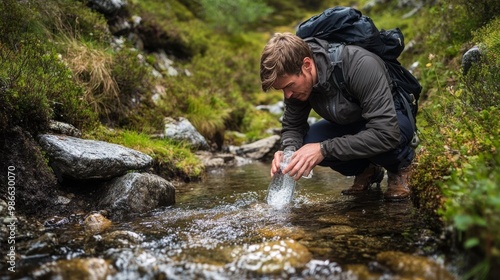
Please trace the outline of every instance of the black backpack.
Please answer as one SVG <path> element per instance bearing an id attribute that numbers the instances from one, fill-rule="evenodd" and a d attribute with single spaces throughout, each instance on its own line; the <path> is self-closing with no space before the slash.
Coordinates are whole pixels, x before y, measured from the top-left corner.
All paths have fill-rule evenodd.
<path id="1" fill-rule="evenodd" d="M 411 122 L 416 130 L 416 123 L 415 119 L 418 109 L 418 101 L 422 88 L 418 81 L 406 68 L 401 65 L 397 59 L 404 49 L 404 36 L 399 28 L 379 31 L 371 19 L 354 8 L 337 6 L 332 8 L 327 9 L 320 14 L 313 16 L 299 25 L 295 34 L 307 42 L 314 42 L 315 38 L 323 40 L 328 42 L 328 46 L 325 46 L 330 56 L 330 60 L 334 65 L 332 78 L 333 76 L 342 93 L 350 102 L 358 102 L 348 92 L 342 71 L 340 57 L 344 45 L 354 45 L 362 47 L 382 58 L 387 68 L 392 80 L 392 84 L 393 92 L 400 95 Z"/>

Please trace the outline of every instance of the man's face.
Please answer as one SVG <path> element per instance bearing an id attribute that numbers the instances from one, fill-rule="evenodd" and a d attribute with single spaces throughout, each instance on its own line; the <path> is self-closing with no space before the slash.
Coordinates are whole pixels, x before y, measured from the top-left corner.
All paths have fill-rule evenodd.
<path id="1" fill-rule="evenodd" d="M 292 98 L 302 101 L 306 101 L 309 97 L 311 93 L 313 85 L 315 84 L 315 81 L 312 68 L 313 66 L 312 60 L 309 58 L 305 58 L 301 69 L 301 73 L 297 74 L 286 74 L 278 78 L 272 86 L 277 90 L 283 90 L 285 100 Z"/>

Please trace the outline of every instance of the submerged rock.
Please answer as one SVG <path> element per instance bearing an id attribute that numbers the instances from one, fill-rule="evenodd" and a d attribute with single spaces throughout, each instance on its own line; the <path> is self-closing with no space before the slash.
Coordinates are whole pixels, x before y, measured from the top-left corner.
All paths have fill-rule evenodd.
<path id="1" fill-rule="evenodd" d="M 56 174 L 80 180 L 101 179 L 110 179 L 122 175 L 131 170 L 143 170 L 149 168 L 153 161 L 151 157 L 138 151 L 120 145 L 99 141 L 82 139 L 68 136 L 58 135 L 44 134 L 39 137 L 40 146 L 47 152 L 52 166 Z"/>
<path id="2" fill-rule="evenodd" d="M 291 226 L 292 227 L 274 226 L 268 226 L 257 230 L 262 237 L 268 238 L 270 239 L 275 237 L 286 238 L 297 240 L 304 238 L 306 235 L 305 230 L 299 227 L 295 227 Z"/>
<path id="3" fill-rule="evenodd" d="M 356 231 L 356 229 L 352 227 L 344 225 L 335 225 L 325 228 L 321 229 L 318 231 L 319 233 L 327 236 L 340 235 L 354 234 Z"/>
<path id="4" fill-rule="evenodd" d="M 34 279 L 82 279 L 93 280 L 106 279 L 108 275 L 113 274 L 114 270 L 110 264 L 105 260 L 97 258 L 85 258 L 87 259 L 82 259 L 60 260 L 43 265 L 31 273 Z"/>
<path id="5" fill-rule="evenodd" d="M 255 244 L 240 248 L 234 250 L 232 254 L 235 258 L 235 266 L 241 269 L 254 272 L 261 274 L 275 274 L 283 272 L 293 273 L 297 269 L 302 268 L 312 259 L 312 255 L 305 246 L 293 240 L 282 240 L 280 241 L 266 242 L 258 244 Z"/>
<path id="6" fill-rule="evenodd" d="M 107 229 L 112 225 L 112 222 L 101 214 L 99 213 L 91 213 L 85 218 L 83 222 L 85 229 L 91 232 L 92 233 L 97 233 L 102 232 Z"/>
<path id="7" fill-rule="evenodd" d="M 437 263 L 434 262 L 428 258 L 420 256 L 416 256 L 396 251 L 386 251 L 378 254 L 376 258 L 379 263 L 387 267 L 394 273 L 402 277 L 407 277 L 410 279 L 435 279 L 450 280 L 455 279 L 446 269 Z"/>

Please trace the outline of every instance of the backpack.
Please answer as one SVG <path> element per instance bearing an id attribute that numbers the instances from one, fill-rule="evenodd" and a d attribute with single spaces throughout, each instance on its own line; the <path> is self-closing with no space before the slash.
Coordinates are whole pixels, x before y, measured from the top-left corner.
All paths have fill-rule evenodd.
<path id="1" fill-rule="evenodd" d="M 354 8 L 338 6 L 324 10 L 321 14 L 313 16 L 299 25 L 296 31 L 296 35 L 308 42 L 315 41 L 315 38 L 323 40 L 328 42 L 327 50 L 331 61 L 334 65 L 332 78 L 335 79 L 334 84 L 338 85 L 344 97 L 351 102 L 357 102 L 352 95 L 349 94 L 342 71 L 340 58 L 344 45 L 354 45 L 362 47 L 371 52 L 379 56 L 384 62 L 391 78 L 391 85 L 394 93 L 400 96 L 408 116 L 416 132 L 416 116 L 418 109 L 418 101 L 422 88 L 418 81 L 406 68 L 401 65 L 397 59 L 404 49 L 404 36 L 399 28 L 379 31 L 371 19 Z M 412 145 L 418 145 L 418 139 L 415 135 Z"/>

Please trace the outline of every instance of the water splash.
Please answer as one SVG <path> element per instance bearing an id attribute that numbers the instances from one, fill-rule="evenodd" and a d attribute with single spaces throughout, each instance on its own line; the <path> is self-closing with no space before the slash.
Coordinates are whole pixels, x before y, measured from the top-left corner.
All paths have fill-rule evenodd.
<path id="1" fill-rule="evenodd" d="M 275 208 L 280 209 L 284 208 L 288 204 L 292 201 L 295 189 L 295 182 L 293 178 L 286 174 L 282 174 L 281 172 L 277 172 L 273 178 L 273 180 L 270 185 L 266 199 L 267 203 Z"/>

